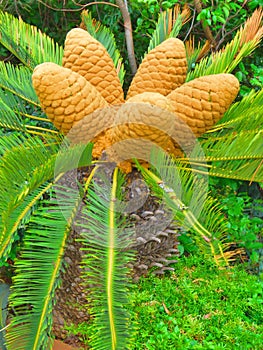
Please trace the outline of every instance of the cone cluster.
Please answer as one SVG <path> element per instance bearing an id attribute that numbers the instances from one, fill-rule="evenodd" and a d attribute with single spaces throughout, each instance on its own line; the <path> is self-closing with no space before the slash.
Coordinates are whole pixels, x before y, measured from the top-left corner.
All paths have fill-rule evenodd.
<path id="1" fill-rule="evenodd" d="M 93 155 L 98 158 L 104 150 L 128 140 L 120 149 L 124 152 L 122 158 L 131 157 L 131 150 L 141 153 L 145 139 L 150 144 L 154 143 L 171 153 L 178 155 L 193 137 L 198 137 L 207 131 L 222 117 L 237 95 L 239 88 L 238 80 L 232 74 L 219 74 L 200 77 L 186 83 L 187 63 L 184 45 L 179 39 L 169 38 L 146 54 L 137 72 L 132 81 L 125 100 L 121 84 L 113 62 L 104 46 L 83 29 L 75 28 L 70 31 L 66 38 L 62 66 L 49 62 L 40 64 L 35 68 L 32 78 L 34 88 L 39 98 L 41 106 L 48 117 L 59 130 L 77 142 L 95 142 Z"/>

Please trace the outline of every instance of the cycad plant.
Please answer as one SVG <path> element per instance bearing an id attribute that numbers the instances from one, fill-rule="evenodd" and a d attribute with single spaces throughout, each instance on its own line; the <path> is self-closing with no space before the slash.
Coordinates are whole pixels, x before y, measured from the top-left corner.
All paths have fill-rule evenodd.
<path id="1" fill-rule="evenodd" d="M 121 86 L 124 80 L 124 68 L 112 34 L 108 29 L 93 21 L 88 13 L 83 12 L 83 19 L 95 51 L 88 54 L 83 50 L 86 31 L 77 28 L 68 35 L 65 51 L 37 29 L 6 13 L 0 13 L 1 42 L 22 64 L 0 63 L 1 146 L 0 181 L 1 185 L 0 198 L 1 213 L 0 256 L 6 262 L 15 246 L 18 252 L 14 264 L 14 274 L 9 301 L 10 309 L 9 323 L 6 328 L 6 349 L 49 349 L 52 345 L 52 310 L 56 301 L 55 292 L 60 287 L 60 275 L 65 267 L 64 254 L 73 229 L 82 245 L 83 282 L 87 289 L 88 309 L 94 320 L 94 332 L 88 336 L 94 349 L 129 349 L 129 320 L 125 310 L 128 288 L 127 266 L 136 258 L 134 248 L 140 240 L 158 242 L 158 237 L 167 235 L 163 227 L 153 236 L 138 237 L 131 217 L 137 211 L 128 207 L 127 181 L 133 176 L 124 174 L 136 168 L 149 186 L 156 202 L 168 210 L 170 217 L 168 224 L 180 226 L 192 234 L 198 247 L 220 266 L 227 266 L 235 253 L 228 251 L 227 226 L 219 204 L 208 194 L 207 181 L 209 175 L 258 182 L 263 180 L 262 161 L 263 157 L 262 140 L 263 93 L 253 91 L 242 100 L 227 108 L 237 93 L 237 81 L 230 73 L 244 57 L 252 53 L 259 44 L 263 33 L 261 25 L 262 11 L 258 10 L 222 51 L 200 58 L 201 48 L 195 49 L 188 43 L 185 60 L 183 43 L 176 39 L 185 17 L 179 13 L 175 19 L 169 11 L 161 14 L 149 46 L 149 52 L 135 76 L 128 93 L 131 101 L 125 102 Z M 170 43 L 178 45 L 182 67 L 174 73 L 177 86 L 165 86 L 166 80 L 162 80 L 163 88 L 172 90 L 165 96 L 142 85 L 142 74 L 150 75 L 154 59 L 160 54 L 165 66 L 170 58 L 167 54 Z M 202 114 L 193 104 L 198 98 L 202 102 L 201 93 L 216 83 L 228 88 L 215 94 L 221 109 Z M 116 74 L 120 82 L 110 91 L 112 80 L 100 79 L 101 73 L 109 63 L 107 74 Z M 192 125 L 188 115 L 195 107 L 198 111 L 193 117 L 208 118 L 209 122 L 201 126 L 196 122 Z M 83 69 L 79 54 L 90 67 L 86 78 L 78 70 Z M 182 139 L 169 131 L 172 121 L 182 133 Z M 98 51 L 102 53 L 99 69 L 92 60 Z M 146 165 L 141 161 L 143 150 L 150 146 Z M 180 93 L 184 98 L 185 110 L 180 110 Z M 211 87 L 206 98 L 213 99 Z M 79 40 L 74 47 L 74 34 Z M 135 157 L 130 150 L 137 147 Z M 153 116 L 154 123 L 146 121 Z M 166 75 L 169 84 L 170 75 L 169 71 Z M 168 249 L 175 250 L 176 243 Z M 222 107 L 227 95 L 228 102 Z M 132 120 L 125 119 L 128 114 Z"/>

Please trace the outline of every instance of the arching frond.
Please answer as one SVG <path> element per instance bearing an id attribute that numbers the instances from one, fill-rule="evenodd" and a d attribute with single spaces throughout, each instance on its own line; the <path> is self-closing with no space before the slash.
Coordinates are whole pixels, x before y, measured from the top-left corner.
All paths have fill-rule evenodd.
<path id="1" fill-rule="evenodd" d="M 246 181 L 252 181 L 263 182 L 263 169 L 262 165 L 263 159 L 263 151 L 262 147 L 263 131 L 261 130 L 250 132 L 233 132 L 220 138 L 211 138 L 201 141 L 202 152 L 201 153 L 193 151 L 189 159 L 181 159 L 182 163 L 188 164 L 189 161 L 198 167 L 192 171 L 202 174 L 209 171 L 209 176 L 214 176 Z"/>
<path id="2" fill-rule="evenodd" d="M 20 18 L 19 19 L 8 13 L 0 11 L 0 24 L 1 28 L 0 43 L 4 46 L 27 67 L 32 70 L 37 65 L 44 62 L 54 62 L 58 64 L 62 64 L 63 49 L 48 36 L 40 31 L 37 27 L 27 24 Z"/>
<path id="3" fill-rule="evenodd" d="M 253 90 L 246 96 L 242 98 L 242 100 L 237 102 L 230 107 L 219 122 L 210 129 L 206 134 L 208 136 L 211 134 L 216 137 L 234 131 L 237 133 L 244 131 L 258 130 L 262 129 L 263 121 L 263 89 L 257 92 Z"/>
<path id="4" fill-rule="evenodd" d="M 92 302 L 91 313 L 94 317 L 92 324 L 91 344 L 95 350 L 104 349 L 127 349 L 128 339 L 128 316 L 124 308 L 127 303 L 127 263 L 133 256 L 124 250 L 131 242 L 130 232 L 125 227 L 118 203 L 123 179 L 118 173 L 115 167 L 112 183 L 103 177 L 98 178 L 104 182 L 98 182 L 94 181 L 88 192 L 87 205 L 83 212 L 83 215 L 79 224 L 82 231 L 82 240 L 84 247 L 86 253 L 83 260 L 84 271 L 84 280 L 87 281 L 90 293 L 89 296 Z"/>
<path id="5" fill-rule="evenodd" d="M 177 37 L 181 28 L 182 28 L 183 24 L 187 22 L 190 16 L 190 10 L 188 6 L 185 6 L 181 12 L 180 7 L 177 3 L 172 9 L 169 9 L 160 13 L 158 21 L 156 25 L 156 28 L 152 35 L 148 48 L 148 52 L 150 51 L 165 40 L 170 37 Z"/>
<path id="6" fill-rule="evenodd" d="M 110 29 L 93 19 L 91 15 L 88 11 L 84 10 L 82 13 L 82 22 L 84 26 L 92 36 L 102 44 L 107 50 L 113 61 L 118 73 L 119 79 L 123 85 L 125 73 L 124 66 L 122 62 L 123 60 L 117 47 L 115 39 L 113 34 Z"/>
<path id="7" fill-rule="evenodd" d="M 0 65 L 0 103 L 1 113 L 0 126 L 8 130 L 14 130 L 23 132 L 39 134 L 46 133 L 58 133 L 54 129 L 53 125 L 45 115 L 41 111 L 38 99 L 32 85 L 32 71 L 28 68 L 24 66 L 15 66 L 9 63 L 5 63 L 1 60 Z"/>
<path id="8" fill-rule="evenodd" d="M 263 122 L 263 90 L 257 92 L 253 91 L 247 96 L 240 101 L 234 104 L 225 114 L 221 121 L 202 136 L 199 140 L 199 147 L 192 151 L 191 155 L 189 160 L 182 160 L 186 165 L 189 161 L 199 165 L 200 169 L 193 170 L 201 173 L 203 169 L 209 170 L 209 176 L 215 176 L 248 181 L 263 181 L 263 169 L 262 165 L 263 159 L 263 132 L 262 128 Z"/>
<path id="9" fill-rule="evenodd" d="M 6 336 L 8 349 L 50 349 L 52 345 L 50 341 L 52 321 L 52 309 L 54 302 L 54 293 L 57 286 L 67 237 L 81 199 L 78 188 L 74 189 L 65 188 L 57 183 L 63 174 L 69 170 L 90 164 L 92 157 L 92 145 L 77 145 L 70 147 L 65 141 L 62 145 L 60 139 L 42 139 L 11 134 L 0 139 L 0 147 L 2 155 L 0 163 L 0 206 L 1 216 L 0 255 L 1 259 L 7 257 L 18 230 L 23 224 L 24 232 L 20 257 L 15 264 L 16 276 L 13 281 L 10 304 L 15 310 L 15 315 L 12 319 Z M 49 198 L 45 200 L 47 193 Z"/>
<path id="10" fill-rule="evenodd" d="M 9 302 L 11 307 L 15 310 L 15 314 L 11 319 L 11 323 L 8 329 L 6 338 L 8 349 L 13 350 L 32 349 L 36 350 L 41 349 L 51 349 L 52 310 L 54 303 L 54 298 L 55 290 L 59 282 L 59 274 L 62 267 L 64 252 L 67 238 L 74 220 L 79 201 L 78 191 L 71 190 L 67 188 L 55 185 L 53 189 L 56 193 L 56 197 L 52 197 L 47 201 L 42 201 L 41 204 L 31 217 L 29 221 L 24 239 L 22 248 L 20 252 L 20 257 L 15 264 L 16 273 L 13 279 L 13 283 Z"/>
<path id="11" fill-rule="evenodd" d="M 138 166 L 142 173 L 146 181 L 151 187 L 154 193 L 165 201 L 166 205 L 174 212 L 174 219 L 179 225 L 192 232 L 199 248 L 206 254 L 212 255 L 215 261 L 219 266 L 224 265 L 228 265 L 228 260 L 224 252 L 224 242 L 227 232 L 227 228 L 224 216 L 221 212 L 219 204 L 214 201 L 208 194 L 208 181 L 207 179 L 208 173 L 203 172 L 203 177 L 194 175 L 192 169 L 193 165 L 188 162 L 188 167 L 166 155 L 162 150 L 155 150 L 151 159 L 151 163 L 155 168 L 153 171 L 145 169 L 138 164 Z"/>
<path id="12" fill-rule="evenodd" d="M 16 114 L 14 110 L 6 103 L 0 98 L 0 108 L 1 112 L 0 127 L 4 129 L 13 130 L 24 132 L 26 132 L 26 128 L 21 119 L 19 114 Z M 1 93 L 0 91 L 0 95 L 1 97 Z M 12 99 L 13 95 L 11 95 Z"/>
<path id="13" fill-rule="evenodd" d="M 251 54 L 257 47 L 262 39 L 263 33 L 263 28 L 261 24 L 261 21 L 263 13 L 263 9 L 257 9 L 252 15 L 246 22 L 244 26 L 238 31 L 232 41 L 220 50 L 201 60 L 200 64 L 197 64 L 194 70 L 188 73 L 187 78 L 187 82 L 195 78 L 206 75 L 221 73 L 231 73 L 234 69 L 241 61 L 245 57 Z"/>
<path id="14" fill-rule="evenodd" d="M 51 190 L 53 185 L 58 181 L 61 175 L 67 171 L 81 166 L 90 164 L 92 156 L 92 145 L 85 146 L 79 145 L 68 148 L 61 148 L 59 141 L 45 139 L 44 141 L 34 138 L 19 138 L 12 135 L 1 140 L 2 146 L 6 148 L 0 163 L 0 209 L 1 213 L 0 226 L 0 257 L 7 257 L 14 241 L 21 224 L 25 222 L 36 207 L 39 201 L 45 194 Z"/>
<path id="15" fill-rule="evenodd" d="M 0 87 L 5 90 L 20 98 L 25 102 L 36 106 L 40 106 L 38 99 L 32 84 L 32 71 L 28 68 L 24 66 L 20 65 L 14 65 L 8 62 L 0 61 Z"/>
<path id="16" fill-rule="evenodd" d="M 211 45 L 208 39 L 202 47 L 199 42 L 196 48 L 195 43 L 195 38 L 192 36 L 190 36 L 189 41 L 188 39 L 185 43 L 186 56 L 188 65 L 188 71 L 190 71 L 195 65 L 198 62 L 209 52 Z"/>
<path id="17" fill-rule="evenodd" d="M 7 92 L 0 91 L 0 104 L 1 116 L 0 123 L 0 127 L 6 131 L 19 131 L 25 133 L 34 134 L 43 136 L 46 134 L 55 135 L 59 133 L 53 126 L 53 124 L 49 121 L 45 115 L 40 114 L 40 110 L 36 109 L 36 111 L 29 105 L 23 105 L 20 99 L 11 93 Z M 1 98 L 4 97 L 4 100 Z"/>
<path id="18" fill-rule="evenodd" d="M 20 138 L 18 135 L 19 134 L 15 134 L 9 135 L 11 134 L 6 134 L 0 137 L 0 161 L 2 156 L 6 151 L 8 152 L 14 147 L 16 147 L 23 143 L 24 139 L 25 141 L 25 137 L 23 134 Z"/>

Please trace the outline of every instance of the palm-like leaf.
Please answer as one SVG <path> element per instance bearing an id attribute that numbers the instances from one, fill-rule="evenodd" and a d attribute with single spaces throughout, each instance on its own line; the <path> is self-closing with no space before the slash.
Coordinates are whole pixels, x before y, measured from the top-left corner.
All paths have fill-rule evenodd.
<path id="1" fill-rule="evenodd" d="M 185 43 L 186 56 L 188 65 L 188 71 L 189 71 L 195 66 L 196 62 L 198 62 L 209 52 L 211 45 L 208 39 L 202 47 L 199 41 L 197 47 L 195 44 L 195 39 L 192 35 Z"/>
<path id="2" fill-rule="evenodd" d="M 8 188 L 8 192 L 1 190 L 0 197 L 0 205 L 1 213 L 0 226 L 1 230 L 0 239 L 0 257 L 6 257 L 12 247 L 12 243 L 16 237 L 17 230 L 33 210 L 38 202 L 52 187 L 59 179 L 63 173 L 75 167 L 90 164 L 92 145 L 85 148 L 81 145 L 66 149 L 59 152 L 60 146 L 59 139 L 55 140 L 30 138 L 25 139 L 12 135 L 2 139 L 1 143 L 5 151 L 0 163 L 0 176 L 2 188 Z M 76 164 L 76 158 L 79 162 Z"/>
<path id="3" fill-rule="evenodd" d="M 1 139 L 1 150 L 3 154 L 0 164 L 0 171 L 1 185 L 8 188 L 8 192 L 1 191 L 1 214 L 0 259 L 6 258 L 17 235 L 17 231 L 23 224 L 24 234 L 20 256 L 15 265 L 16 269 L 16 276 L 13 281 L 10 304 L 16 311 L 8 329 L 7 340 L 8 349 L 49 349 L 52 345 L 50 340 L 52 321 L 51 313 L 54 302 L 54 291 L 58 284 L 58 278 L 62 263 L 66 240 L 69 232 L 81 198 L 78 190 L 61 187 L 58 183 L 59 179 L 69 170 L 90 164 L 92 157 L 92 145 L 84 146 L 79 144 L 69 148 L 67 143 L 61 144 L 61 139 L 40 139 L 29 137 L 25 138 L 14 135 L 9 135 Z M 52 197 L 47 201 L 42 198 L 47 195 Z M 55 192 L 57 197 L 51 196 Z"/>
<path id="4" fill-rule="evenodd" d="M 52 198 L 47 201 L 43 201 L 36 211 L 31 216 L 20 253 L 20 259 L 15 262 L 16 274 L 13 280 L 12 290 L 10 298 L 10 306 L 14 308 L 15 314 L 8 329 L 7 336 L 7 346 L 9 350 L 30 349 L 34 350 L 43 349 L 51 349 L 51 341 L 50 341 L 52 322 L 52 310 L 54 303 L 54 295 L 59 279 L 59 273 L 62 267 L 64 248 L 65 250 L 66 242 L 79 202 L 79 196 L 78 191 L 69 190 L 68 188 L 60 188 L 60 186 L 53 186 L 54 189 L 61 199 Z"/>
<path id="5" fill-rule="evenodd" d="M 263 132 L 262 128 L 263 122 L 263 89 L 257 93 L 253 91 L 241 101 L 234 104 L 226 113 L 220 123 L 215 126 L 200 139 L 200 143 L 202 151 L 200 154 L 200 146 L 191 153 L 190 160 L 192 163 L 199 164 L 201 168 L 209 169 L 209 175 L 242 180 L 251 181 L 251 180 L 261 182 L 263 179 L 263 170 L 262 163 L 263 157 L 262 138 Z M 202 172 L 199 168 L 194 171 Z M 188 163 L 187 159 L 184 163 Z"/>
<path id="6" fill-rule="evenodd" d="M 191 80 L 198 77 L 211 74 L 224 73 L 231 73 L 234 69 L 241 61 L 245 57 L 251 54 L 256 48 L 259 44 L 262 38 L 263 32 L 263 28 L 261 25 L 261 21 L 263 14 L 263 9 L 257 9 L 253 14 L 250 19 L 248 19 L 243 28 L 238 31 L 233 40 L 229 43 L 221 50 L 201 60 L 201 63 L 197 64 L 194 70 L 188 73 L 187 77 L 187 81 Z"/>
<path id="7" fill-rule="evenodd" d="M 124 66 L 122 62 L 122 58 L 118 49 L 117 48 L 115 39 L 113 34 L 110 29 L 97 22 L 93 19 L 88 11 L 82 11 L 82 20 L 89 33 L 105 47 L 112 59 L 117 70 L 119 78 L 123 85 L 125 73 Z"/>
<path id="8" fill-rule="evenodd" d="M 158 21 L 156 25 L 156 29 L 152 35 L 148 48 L 148 52 L 150 51 L 165 40 L 170 37 L 177 37 L 178 34 L 184 23 L 189 19 L 190 15 L 190 9 L 186 6 L 181 13 L 180 9 L 180 5 L 176 5 L 173 9 L 169 9 L 166 11 L 160 13 Z"/>
<path id="9" fill-rule="evenodd" d="M 32 133 L 39 134 L 46 133 L 55 134 L 58 132 L 53 129 L 52 124 L 45 115 L 42 115 L 39 102 L 32 85 L 32 71 L 28 68 L 24 66 L 15 66 L 9 63 L 4 63 L 3 60 L 0 64 L 0 99 L 1 117 L 0 126 L 8 130 L 12 130 L 21 131 L 25 133 Z"/>
<path id="10" fill-rule="evenodd" d="M 34 26 L 27 24 L 20 18 L 18 19 L 10 14 L 0 11 L 0 24 L 1 28 L 0 43 L 4 46 L 26 66 L 31 70 L 33 70 L 35 66 L 41 63 L 49 61 L 61 64 L 62 62 L 63 49 L 50 38 Z"/>
<path id="11" fill-rule="evenodd" d="M 22 121 L 20 117 L 20 115 L 16 114 L 14 110 L 10 107 L 9 103 L 4 101 L 0 99 L 1 119 L 0 124 L 1 128 L 7 130 L 20 131 L 24 133 L 26 132 L 26 127 Z M 5 95 L 5 99 L 13 100 L 11 106 L 13 105 L 15 106 L 16 104 L 16 100 L 13 95 L 9 96 Z M 0 94 L 1 96 L 1 91 Z"/>
<path id="12" fill-rule="evenodd" d="M 91 334 L 91 344 L 96 349 L 122 349 L 126 348 L 128 339 L 128 316 L 123 307 L 127 302 L 127 270 L 125 266 L 131 258 L 131 254 L 122 252 L 130 242 L 130 233 L 124 226 L 123 220 L 118 212 L 119 208 L 117 199 L 120 198 L 120 190 L 124 180 L 118 174 L 117 168 L 114 169 L 113 180 L 112 186 L 107 181 L 103 181 L 103 186 L 93 181 L 93 188 L 89 188 L 88 193 L 87 207 L 84 209 L 82 220 L 78 225 L 83 229 L 82 236 L 82 240 L 86 253 L 84 257 L 83 263 L 85 270 L 84 280 L 91 284 L 90 291 L 90 297 L 92 302 L 91 313 L 95 318 L 92 326 L 98 331 Z"/>
<path id="13" fill-rule="evenodd" d="M 217 136 L 218 136 L 222 133 L 230 132 L 234 131 L 238 133 L 244 131 L 254 130 L 258 130 L 262 129 L 263 121 L 263 90 L 256 92 L 253 90 L 240 101 L 233 104 L 224 115 L 220 122 L 210 129 L 207 134 L 212 133 L 219 132 Z"/>
<path id="14" fill-rule="evenodd" d="M 22 65 L 18 66 L 13 65 L 10 63 L 5 63 L 4 61 L 0 61 L 0 87 L 5 90 L 18 97 L 25 101 L 23 103 L 28 103 L 34 105 L 38 107 L 39 105 L 38 98 L 32 85 L 32 71 L 28 68 Z"/>
<path id="15" fill-rule="evenodd" d="M 199 247 L 204 253 L 214 257 L 215 262 L 219 265 L 228 265 L 229 257 L 224 252 L 224 242 L 227 232 L 226 222 L 219 205 L 208 193 L 207 173 L 203 172 L 203 177 L 195 176 L 192 170 L 194 165 L 188 163 L 189 167 L 179 161 L 173 159 L 160 150 L 155 150 L 152 155 L 151 160 L 151 164 L 153 164 L 155 169 L 153 171 L 145 169 L 138 163 L 137 164 L 143 175 L 146 181 L 151 187 L 154 193 L 165 201 L 166 205 L 174 212 L 174 220 L 188 231 L 191 230 Z"/>

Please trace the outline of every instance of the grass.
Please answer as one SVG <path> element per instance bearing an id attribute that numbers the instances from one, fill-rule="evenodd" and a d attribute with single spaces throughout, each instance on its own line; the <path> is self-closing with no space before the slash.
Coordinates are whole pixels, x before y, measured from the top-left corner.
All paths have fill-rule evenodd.
<path id="1" fill-rule="evenodd" d="M 170 349 L 185 350 L 192 349 L 219 350 L 223 349 L 256 350 L 263 349 L 263 281 L 257 276 L 248 274 L 244 269 L 244 264 L 227 270 L 220 270 L 202 257 L 197 255 L 186 257 L 181 257 L 175 266 L 175 272 L 169 273 L 162 277 L 153 276 L 143 277 L 131 288 L 129 310 L 131 314 L 131 329 L 134 329 L 130 350 L 162 350 Z M 67 329 L 79 336 L 84 344 L 88 344 L 88 335 L 93 331 L 92 323 L 88 325 L 83 323 L 77 326 L 71 326 Z"/>

